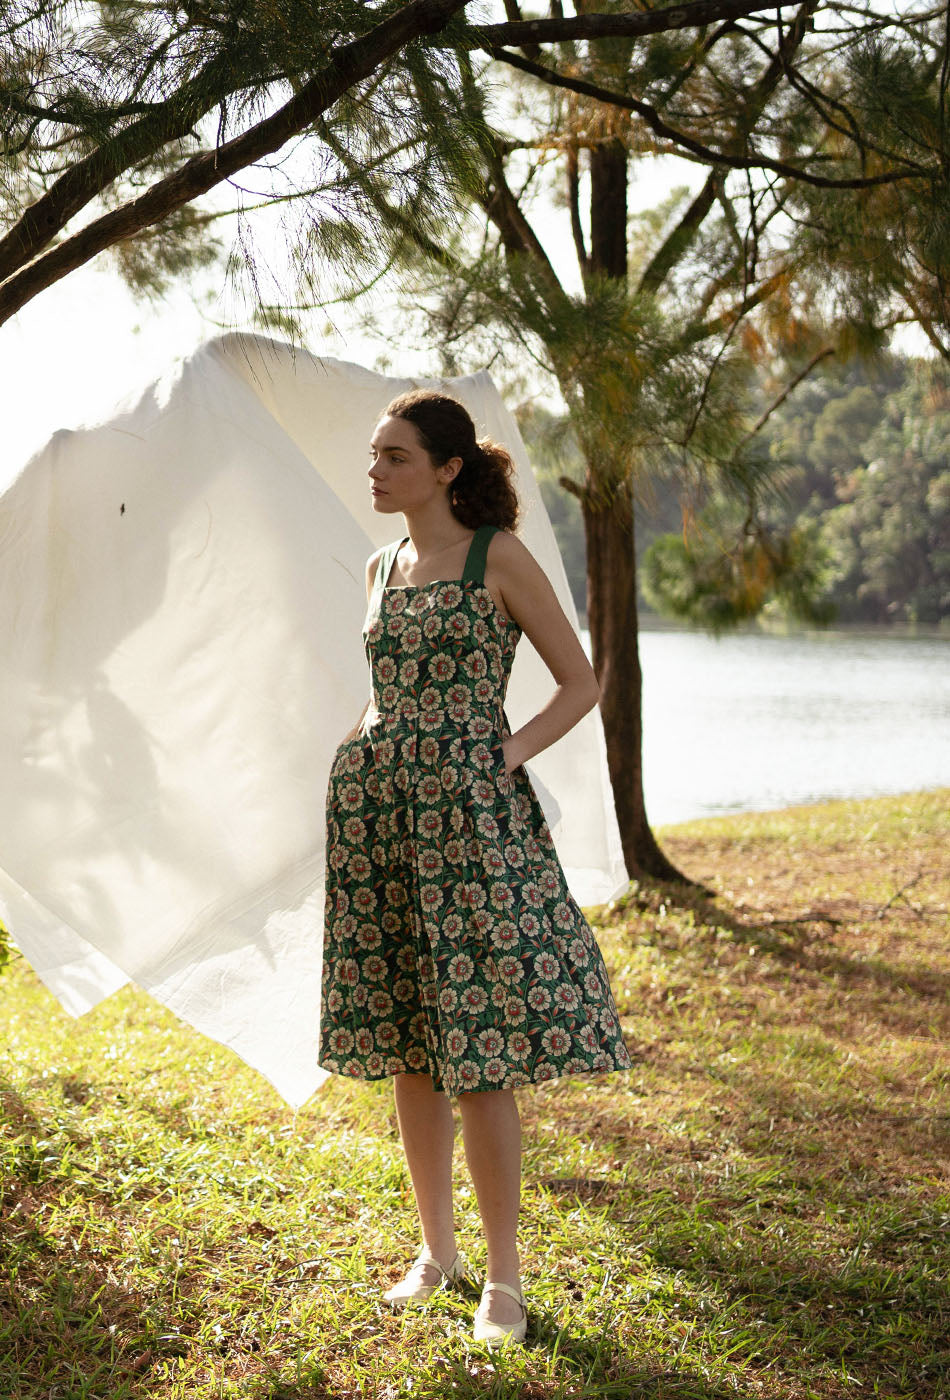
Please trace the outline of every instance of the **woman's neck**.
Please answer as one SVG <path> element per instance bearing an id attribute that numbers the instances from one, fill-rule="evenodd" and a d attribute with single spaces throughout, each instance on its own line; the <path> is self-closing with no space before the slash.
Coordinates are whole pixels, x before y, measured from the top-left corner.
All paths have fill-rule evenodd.
<path id="1" fill-rule="evenodd" d="M 423 511 L 404 515 L 407 531 L 418 563 L 433 559 L 471 537 L 472 531 L 460 523 L 447 506 L 436 511 Z"/>

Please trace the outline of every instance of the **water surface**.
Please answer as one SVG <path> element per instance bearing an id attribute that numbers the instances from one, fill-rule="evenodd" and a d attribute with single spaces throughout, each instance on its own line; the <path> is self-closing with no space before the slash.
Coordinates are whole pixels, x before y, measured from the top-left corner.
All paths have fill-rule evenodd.
<path id="1" fill-rule="evenodd" d="M 644 682 L 644 777 L 648 817 L 654 825 L 731 812 L 768 809 L 841 797 L 860 797 L 950 785 L 950 639 L 837 633 L 784 636 L 741 634 L 716 639 L 692 632 L 642 632 L 640 642 Z"/>

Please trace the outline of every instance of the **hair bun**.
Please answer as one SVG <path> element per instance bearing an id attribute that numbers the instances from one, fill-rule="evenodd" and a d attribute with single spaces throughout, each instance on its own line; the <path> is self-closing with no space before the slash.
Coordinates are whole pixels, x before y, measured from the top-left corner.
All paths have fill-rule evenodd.
<path id="1" fill-rule="evenodd" d="M 514 484 L 515 466 L 508 449 L 488 438 L 477 439 L 474 424 L 467 410 L 458 400 L 434 390 L 417 390 L 399 396 L 389 404 L 385 415 L 400 418 L 413 423 L 423 446 L 438 467 L 453 457 L 462 458 L 462 467 L 449 489 L 450 506 L 456 518 L 469 529 L 488 524 L 504 530 L 513 530 L 519 515 L 519 503 Z"/>

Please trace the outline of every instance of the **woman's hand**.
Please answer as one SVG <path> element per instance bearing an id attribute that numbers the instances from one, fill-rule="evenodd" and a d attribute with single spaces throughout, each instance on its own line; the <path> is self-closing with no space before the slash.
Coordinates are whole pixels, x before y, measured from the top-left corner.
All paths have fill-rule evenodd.
<path id="1" fill-rule="evenodd" d="M 369 707 L 369 702 L 367 702 L 356 725 L 340 742 L 341 746 L 351 741 L 361 734 L 363 726 Z"/>
<path id="2" fill-rule="evenodd" d="M 518 747 L 517 740 L 510 734 L 506 733 L 503 737 L 501 745 L 504 758 L 506 774 L 512 774 L 517 767 L 521 766 L 522 761 L 518 754 Z"/>

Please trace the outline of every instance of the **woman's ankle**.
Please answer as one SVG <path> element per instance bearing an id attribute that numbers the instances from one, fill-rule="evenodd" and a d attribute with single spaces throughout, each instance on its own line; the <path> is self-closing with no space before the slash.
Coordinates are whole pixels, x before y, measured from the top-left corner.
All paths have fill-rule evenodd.
<path id="1" fill-rule="evenodd" d="M 520 1260 L 517 1252 L 506 1251 L 499 1254 L 489 1254 L 486 1265 L 485 1277 L 487 1281 L 504 1283 L 516 1288 L 520 1286 Z"/>
<path id="2" fill-rule="evenodd" d="M 431 1254 L 445 1270 L 450 1269 L 456 1259 L 458 1252 L 457 1246 L 454 1236 L 439 1236 L 434 1238 L 434 1242 L 424 1238 L 422 1248 Z"/>

